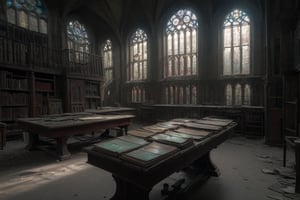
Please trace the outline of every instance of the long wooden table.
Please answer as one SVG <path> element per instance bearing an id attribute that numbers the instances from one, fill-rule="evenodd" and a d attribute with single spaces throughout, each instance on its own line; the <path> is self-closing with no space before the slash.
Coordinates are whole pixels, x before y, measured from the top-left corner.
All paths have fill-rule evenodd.
<path id="1" fill-rule="evenodd" d="M 29 150 L 33 150 L 38 148 L 39 142 L 39 135 L 48 137 L 56 139 L 56 152 L 59 159 L 63 160 L 70 157 L 70 154 L 67 145 L 67 141 L 70 136 L 81 134 L 86 134 L 99 131 L 104 129 L 108 129 L 118 127 L 122 129 L 127 135 L 127 130 L 131 120 L 136 116 L 132 115 L 97 115 L 89 113 L 65 113 L 67 114 L 52 115 L 36 118 L 27 118 L 17 119 L 18 123 L 23 130 L 29 132 L 29 140 L 28 144 L 26 148 Z"/>
<path id="2" fill-rule="evenodd" d="M 135 108 L 125 107 L 103 107 L 100 109 L 86 109 L 85 112 L 96 114 L 133 114 L 136 110 Z"/>
<path id="3" fill-rule="evenodd" d="M 191 165 L 199 169 L 199 172 L 201 172 L 208 176 L 218 175 L 215 167 L 210 160 L 210 151 L 226 140 L 231 135 L 232 131 L 236 125 L 233 121 L 231 124 L 220 131 L 199 142 L 194 142 L 195 144 L 174 154 L 166 159 L 159 162 L 149 167 L 142 167 L 128 162 L 117 157 L 110 156 L 106 154 L 97 152 L 90 148 L 86 150 L 88 154 L 88 163 L 105 170 L 111 172 L 117 186 L 116 191 L 111 200 L 149 200 L 149 193 L 152 189 L 153 186 L 173 173 L 181 170 Z"/>

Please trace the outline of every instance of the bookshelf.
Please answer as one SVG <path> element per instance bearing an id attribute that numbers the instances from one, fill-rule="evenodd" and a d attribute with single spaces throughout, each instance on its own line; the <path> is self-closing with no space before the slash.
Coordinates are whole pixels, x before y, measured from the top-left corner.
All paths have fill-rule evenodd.
<path id="1" fill-rule="evenodd" d="M 85 84 L 85 109 L 97 109 L 98 106 L 99 108 L 101 104 L 100 87 L 100 82 L 94 81 L 86 81 Z"/>
<path id="2" fill-rule="evenodd" d="M 34 81 L 34 91 L 33 91 L 35 98 L 35 102 L 31 104 L 35 105 L 34 106 L 34 115 L 37 116 L 46 115 L 50 113 L 49 108 L 50 110 L 49 104 L 49 100 L 50 98 L 54 98 L 57 96 L 56 93 L 56 76 L 52 75 L 44 74 L 35 74 Z"/>
<path id="3" fill-rule="evenodd" d="M 265 116 L 266 114 L 265 121 L 266 135 L 265 140 L 267 144 L 278 145 L 282 145 L 283 141 L 283 136 L 282 132 L 283 126 L 283 118 L 282 114 L 283 106 L 283 80 L 281 76 L 277 76 L 273 75 L 275 76 L 269 77 L 269 83 L 267 87 L 266 100 L 265 111 L 266 109 Z"/>
<path id="4" fill-rule="evenodd" d="M 298 113 L 299 108 L 298 107 L 299 87 L 299 73 L 297 73 L 287 72 L 284 76 L 284 89 L 283 114 L 283 130 L 284 136 L 299 136 L 298 123 L 299 120 L 298 115 L 299 111 Z"/>
<path id="5" fill-rule="evenodd" d="M 11 123 L 17 118 L 28 117 L 29 111 L 29 90 L 28 77 L 26 73 L 19 73 L 8 71 L 0 71 L 1 80 L 0 81 L 0 109 L 1 113 L 0 117 L 2 122 Z"/>
<path id="6" fill-rule="evenodd" d="M 5 70 L 0 70 L 0 121 L 7 124 L 8 135 L 12 135 L 18 131 L 18 128 L 16 127 L 15 120 L 19 118 L 29 117 L 30 99 L 29 80 L 28 73 L 21 72 L 17 71 Z"/>
<path id="7" fill-rule="evenodd" d="M 66 112 L 81 112 L 85 110 L 86 109 L 97 109 L 98 106 L 99 108 L 101 104 L 100 89 L 100 81 L 95 80 L 83 79 L 67 78 L 67 91 L 69 91 L 65 93 L 70 95 L 65 96 L 67 108 L 69 110 Z"/>

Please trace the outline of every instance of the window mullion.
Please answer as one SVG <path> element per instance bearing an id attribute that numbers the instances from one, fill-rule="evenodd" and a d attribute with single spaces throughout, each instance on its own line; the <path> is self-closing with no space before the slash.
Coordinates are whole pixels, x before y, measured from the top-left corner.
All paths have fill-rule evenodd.
<path id="1" fill-rule="evenodd" d="M 243 74 L 243 55 L 242 40 L 242 24 L 240 24 L 240 74 Z"/>
<path id="2" fill-rule="evenodd" d="M 233 61 L 234 57 L 234 35 L 233 35 L 234 33 L 233 28 L 233 24 L 231 24 L 231 75 L 234 75 L 234 59 Z"/>

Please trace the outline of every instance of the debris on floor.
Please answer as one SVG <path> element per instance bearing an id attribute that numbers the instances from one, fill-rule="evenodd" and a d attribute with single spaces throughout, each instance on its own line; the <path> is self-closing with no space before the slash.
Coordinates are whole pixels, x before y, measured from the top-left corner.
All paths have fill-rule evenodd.
<path id="1" fill-rule="evenodd" d="M 275 174 L 275 171 L 274 170 L 265 168 L 266 169 L 262 169 L 262 172 L 266 174 Z"/>

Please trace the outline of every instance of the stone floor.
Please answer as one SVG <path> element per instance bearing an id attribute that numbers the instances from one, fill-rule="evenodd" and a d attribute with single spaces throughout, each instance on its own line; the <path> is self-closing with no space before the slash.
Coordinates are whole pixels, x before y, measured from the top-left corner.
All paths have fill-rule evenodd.
<path id="1" fill-rule="evenodd" d="M 110 173 L 90 165 L 86 163 L 87 158 L 86 153 L 82 151 L 82 146 L 75 145 L 71 149 L 72 155 L 71 159 L 61 162 L 57 161 L 54 157 L 43 151 L 24 151 L 25 143 L 21 140 L 8 141 L 5 151 L 0 151 L 0 200 L 62 200 L 70 199 L 79 200 L 101 200 L 110 199 L 115 190 L 115 184 Z M 273 173 L 274 169 L 279 169 L 282 165 L 282 148 L 264 145 L 263 139 L 256 140 L 235 136 L 222 144 L 211 152 L 212 159 L 221 172 L 220 176 L 211 178 L 203 184 L 196 185 L 187 192 L 184 199 L 189 200 L 203 199 L 204 200 L 263 200 L 276 199 L 281 200 L 300 199 L 296 195 L 285 193 L 281 190 L 294 182 L 294 179 L 287 179 L 277 174 Z M 178 174 L 174 174 L 154 187 L 150 195 L 150 200 L 155 200 L 166 199 L 161 195 L 161 191 L 163 183 L 173 184 Z M 288 169 L 292 169 L 294 161 L 294 157 L 292 152 L 288 151 Z M 261 172 L 264 168 L 265 173 Z"/>

